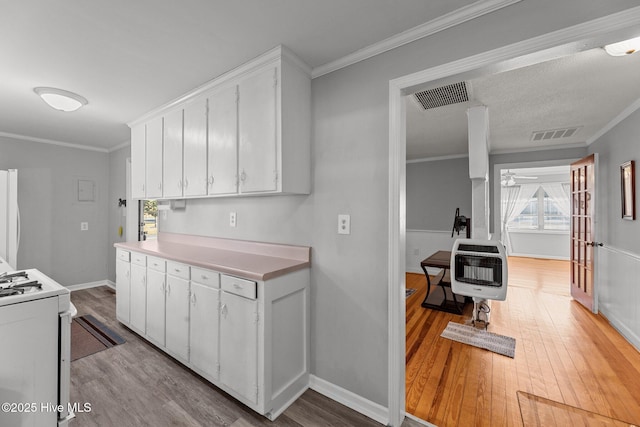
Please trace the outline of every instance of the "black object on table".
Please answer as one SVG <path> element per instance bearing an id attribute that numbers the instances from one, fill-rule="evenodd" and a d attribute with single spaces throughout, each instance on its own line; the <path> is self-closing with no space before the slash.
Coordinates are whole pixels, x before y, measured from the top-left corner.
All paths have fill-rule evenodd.
<path id="1" fill-rule="evenodd" d="M 462 314 L 466 299 L 465 297 L 457 295 L 451 291 L 451 283 L 449 270 L 450 268 L 451 251 L 438 251 L 422 261 L 421 266 L 425 274 L 427 281 L 427 292 L 424 300 L 421 305 L 422 307 L 429 308 L 452 313 Z M 436 278 L 436 286 L 432 293 L 430 276 L 426 267 L 433 267 L 442 269 L 442 271 Z"/>

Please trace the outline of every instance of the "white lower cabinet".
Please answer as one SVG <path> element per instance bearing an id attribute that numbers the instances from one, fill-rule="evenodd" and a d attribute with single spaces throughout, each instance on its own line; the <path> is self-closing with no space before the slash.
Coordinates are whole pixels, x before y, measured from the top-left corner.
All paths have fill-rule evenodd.
<path id="1" fill-rule="evenodd" d="M 122 323 L 129 323 L 130 319 L 130 289 L 131 285 L 130 268 L 130 262 L 120 259 L 116 259 L 116 293 L 117 297 L 116 302 L 116 316 Z"/>
<path id="2" fill-rule="evenodd" d="M 143 334 L 146 334 L 146 288 L 147 282 L 146 267 L 135 264 L 131 264 L 131 278 L 130 301 L 130 326 L 137 331 Z"/>
<path id="3" fill-rule="evenodd" d="M 126 261 L 117 265 L 117 293 L 118 319 L 180 361 L 255 411 L 274 421 L 309 385 L 309 269 L 300 270 L 265 281 L 251 281 L 172 261 L 131 252 L 129 292 L 127 293 Z M 127 299 L 129 299 L 129 317 L 125 316 Z"/>
<path id="4" fill-rule="evenodd" d="M 257 404 L 259 391 L 258 382 L 258 302 L 254 299 L 249 299 L 223 290 L 221 294 L 220 325 L 220 381 L 248 401 Z"/>
<path id="5" fill-rule="evenodd" d="M 165 273 L 160 271 L 147 268 L 147 289 L 146 334 L 149 339 L 162 346 L 165 346 L 165 291 L 166 287 L 165 280 Z"/>
<path id="6" fill-rule="evenodd" d="M 189 361 L 189 300 L 190 296 L 189 285 L 189 280 L 173 276 L 168 274 L 167 277 L 166 302 L 166 340 L 165 344 L 168 351 L 176 357 L 185 361 Z"/>

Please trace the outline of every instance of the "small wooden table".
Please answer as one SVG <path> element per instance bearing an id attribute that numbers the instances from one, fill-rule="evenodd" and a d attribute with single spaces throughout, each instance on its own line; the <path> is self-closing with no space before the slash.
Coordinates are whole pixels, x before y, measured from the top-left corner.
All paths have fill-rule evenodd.
<path id="1" fill-rule="evenodd" d="M 451 255 L 451 251 L 438 251 L 422 261 L 421 266 L 425 274 L 427 281 L 427 292 L 424 300 L 421 305 L 424 307 L 453 313 L 462 314 L 465 302 L 465 298 L 454 294 L 451 290 L 451 281 L 449 272 Z M 431 279 L 426 267 L 433 267 L 442 269 L 442 271 L 436 278 L 436 285 L 440 287 L 441 295 L 439 296 L 431 292 Z M 436 287 L 434 291 L 439 290 Z M 428 300 L 431 295 L 431 301 Z"/>

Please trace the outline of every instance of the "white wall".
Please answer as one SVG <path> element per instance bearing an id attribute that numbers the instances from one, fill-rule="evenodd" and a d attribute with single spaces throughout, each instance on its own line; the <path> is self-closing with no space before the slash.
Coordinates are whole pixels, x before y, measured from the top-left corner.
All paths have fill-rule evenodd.
<path id="1" fill-rule="evenodd" d="M 597 249 L 598 262 L 597 268 L 599 308 L 612 324 L 640 350 L 640 280 L 640 217 L 638 209 L 636 221 L 622 220 L 621 213 L 620 165 L 629 160 L 636 160 L 636 169 L 640 167 L 640 110 L 631 115 L 605 134 L 589 147 L 589 153 L 599 153 L 599 168 L 597 178 L 597 204 L 598 210 L 597 233 L 597 241 L 603 242 L 605 246 Z M 635 186 L 636 190 L 636 210 L 639 206 L 640 196 L 638 193 L 640 186 L 639 170 L 637 169 Z"/>
<path id="2" fill-rule="evenodd" d="M 523 1 L 491 14 L 313 80 L 312 85 L 313 134 L 312 149 L 312 195 L 305 197 L 275 197 L 190 201 L 184 214 L 174 214 L 161 227 L 161 231 L 194 232 L 196 223 L 206 223 L 206 233 L 257 240 L 312 244 L 313 250 L 311 304 L 312 327 L 311 372 L 318 377 L 381 405 L 387 405 L 388 281 L 388 196 L 389 80 L 428 68 L 588 20 L 636 5 L 635 1 L 598 2 L 541 0 L 535 2 Z M 337 216 L 340 212 L 351 214 L 352 235 L 337 235 Z M 245 220 L 248 228 L 244 230 L 227 230 L 228 212 L 231 208 L 238 210 L 238 228 Z"/>
<path id="3" fill-rule="evenodd" d="M 18 200 L 21 217 L 21 239 L 16 268 L 37 268 L 65 286 L 103 280 L 107 277 L 107 241 L 108 213 L 107 209 L 108 187 L 108 155 L 104 153 L 8 138 L 0 136 L 0 169 L 18 168 Z M 93 180 L 96 185 L 95 203 L 77 202 L 77 178 Z M 83 220 L 89 223 L 89 231 L 80 231 L 80 224 Z"/>
<path id="4" fill-rule="evenodd" d="M 569 232 L 536 231 L 520 230 L 515 231 L 510 231 L 509 234 L 512 251 L 509 255 L 548 259 L 557 259 L 568 260 L 570 257 L 570 239 Z"/>
<path id="5" fill-rule="evenodd" d="M 116 253 L 113 244 L 117 242 L 121 242 L 126 240 L 126 217 L 124 216 L 125 208 L 118 208 L 118 199 L 126 199 L 126 160 L 130 155 L 130 144 L 124 147 L 109 153 L 108 157 L 109 177 L 109 186 L 108 209 L 109 215 L 108 234 L 108 261 L 107 276 L 108 280 L 115 282 L 115 260 Z M 119 237 L 118 229 L 121 225 L 123 228 L 123 234 Z M 127 200 L 127 203 L 132 203 L 132 200 Z"/>

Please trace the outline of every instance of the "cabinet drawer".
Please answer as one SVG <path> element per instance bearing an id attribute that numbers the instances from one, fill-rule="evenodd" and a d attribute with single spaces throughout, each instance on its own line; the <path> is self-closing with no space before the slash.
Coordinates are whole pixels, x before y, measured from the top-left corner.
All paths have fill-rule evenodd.
<path id="1" fill-rule="evenodd" d="M 146 255 L 140 254 L 141 253 L 132 252 L 131 255 L 131 263 L 141 266 L 146 266 Z"/>
<path id="2" fill-rule="evenodd" d="M 172 261 L 167 261 L 167 274 L 188 280 L 190 277 L 190 268 L 188 265 Z"/>
<path id="3" fill-rule="evenodd" d="M 234 277 L 225 275 L 221 275 L 221 286 L 223 291 L 244 297 L 246 298 L 255 299 L 257 298 L 257 286 L 256 282 L 251 281 L 244 279 Z"/>
<path id="4" fill-rule="evenodd" d="M 155 270 L 164 273 L 165 271 L 165 267 L 166 261 L 163 259 L 155 257 L 149 256 L 147 256 L 147 267 L 153 270 Z"/>
<path id="5" fill-rule="evenodd" d="M 191 281 L 213 288 L 220 288 L 220 274 L 216 272 L 209 270 L 193 267 L 191 267 Z"/>
<path id="6" fill-rule="evenodd" d="M 130 262 L 130 252 L 125 250 L 119 249 L 117 249 L 117 259 L 127 262 Z"/>

